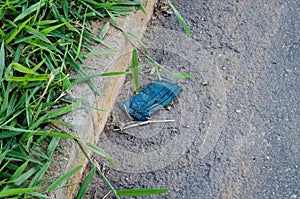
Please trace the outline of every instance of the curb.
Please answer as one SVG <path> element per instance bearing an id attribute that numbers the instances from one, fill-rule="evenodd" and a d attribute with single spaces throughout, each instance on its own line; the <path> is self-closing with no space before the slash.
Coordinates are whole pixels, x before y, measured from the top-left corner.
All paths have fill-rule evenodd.
<path id="1" fill-rule="evenodd" d="M 102 95 L 97 97 L 86 83 L 82 83 L 75 85 L 70 94 L 73 99 L 82 99 L 90 105 L 105 110 L 101 111 L 86 108 L 82 108 L 74 111 L 62 118 L 65 122 L 69 122 L 78 126 L 76 128 L 68 129 L 63 128 L 71 134 L 80 137 L 83 142 L 95 144 L 103 130 L 115 101 L 125 80 L 125 75 L 94 78 L 92 81 Z M 120 50 L 116 53 L 110 54 L 103 56 L 91 56 L 86 59 L 86 64 L 82 66 L 87 73 L 92 74 L 98 74 L 106 72 L 121 71 L 127 70 L 131 64 L 131 55 L 132 47 L 120 31 L 111 27 L 103 41 L 114 48 Z M 55 157 L 56 163 L 51 167 L 48 176 L 55 176 L 60 175 L 80 165 L 86 166 L 88 162 L 78 146 L 73 140 L 65 140 L 60 145 L 65 154 L 59 154 Z M 146 29 L 147 24 L 151 18 L 154 6 L 157 0 L 148 0 L 145 8 L 147 15 L 139 11 L 132 13 L 128 16 L 118 19 L 118 24 L 123 30 L 132 32 L 141 39 Z M 49 195 L 52 197 L 57 198 L 74 198 L 80 182 L 83 175 L 84 169 L 77 173 L 66 183 L 73 185 L 67 188 L 57 190 Z M 103 25 L 101 22 L 90 22 L 94 28 L 93 33 L 98 35 Z M 94 50 L 98 51 L 105 50 L 102 45 L 94 46 Z"/>

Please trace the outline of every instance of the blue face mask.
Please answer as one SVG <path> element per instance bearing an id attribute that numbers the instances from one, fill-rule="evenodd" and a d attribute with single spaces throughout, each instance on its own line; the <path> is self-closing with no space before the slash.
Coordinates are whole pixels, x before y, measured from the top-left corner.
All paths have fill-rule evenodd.
<path id="1" fill-rule="evenodd" d="M 126 111 L 133 118 L 140 121 L 144 121 L 148 120 L 151 115 L 157 110 L 168 105 L 183 89 L 176 84 L 160 81 L 155 81 L 147 86 L 144 90 L 140 92 L 132 98 L 128 100 L 121 104 L 121 109 Z"/>

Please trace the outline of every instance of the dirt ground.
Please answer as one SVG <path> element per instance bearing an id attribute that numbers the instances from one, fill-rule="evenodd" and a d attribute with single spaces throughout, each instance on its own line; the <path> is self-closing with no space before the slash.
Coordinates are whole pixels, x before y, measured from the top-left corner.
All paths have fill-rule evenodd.
<path id="1" fill-rule="evenodd" d="M 149 48 L 152 57 L 173 72 L 194 74 L 198 77 L 194 79 L 173 79 L 166 73 L 162 72 L 163 77 L 178 84 L 184 89 L 169 107 L 158 111 L 152 116 L 152 120 L 175 120 L 175 122 L 155 123 L 118 132 L 113 130 L 130 122 L 130 118 L 119 108 L 120 104 L 134 94 L 132 79 L 128 76 L 98 145 L 111 155 L 119 166 L 119 170 L 113 170 L 100 156 L 95 156 L 107 177 L 116 189 L 139 188 L 168 188 L 170 193 L 144 198 L 189 198 L 300 198 L 299 148 L 300 144 L 299 90 L 300 36 L 300 1 L 232 1 L 172 0 L 173 3 L 186 20 L 191 30 L 192 36 L 187 38 L 173 13 L 163 12 L 156 12 L 148 26 L 147 31 L 143 40 Z M 100 177 L 96 176 L 85 198 L 103 198 L 110 190 Z M 139 79 L 141 89 L 158 78 L 151 73 L 153 65 L 143 57 L 139 59 L 143 72 Z M 114 198 L 111 193 L 105 198 Z"/>

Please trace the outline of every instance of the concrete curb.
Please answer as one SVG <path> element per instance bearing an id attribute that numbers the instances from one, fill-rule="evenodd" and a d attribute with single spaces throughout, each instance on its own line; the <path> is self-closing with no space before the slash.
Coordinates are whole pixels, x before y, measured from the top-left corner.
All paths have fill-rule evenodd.
<path id="1" fill-rule="evenodd" d="M 75 99 L 82 99 L 90 105 L 105 110 L 103 111 L 99 111 L 86 108 L 74 111 L 64 117 L 63 120 L 77 125 L 78 128 L 64 129 L 71 134 L 80 137 L 85 143 L 96 143 L 105 125 L 116 98 L 125 79 L 124 75 L 119 76 L 101 77 L 92 80 L 101 94 L 101 96 L 96 96 L 87 84 L 83 83 L 76 85 L 71 92 L 71 97 Z M 120 31 L 110 27 L 110 30 L 103 41 L 119 51 L 115 53 L 100 57 L 92 56 L 87 58 L 84 68 L 89 74 L 99 74 L 105 72 L 120 71 L 124 71 L 130 67 L 131 61 L 131 55 L 132 47 Z M 54 159 L 57 161 L 48 175 L 53 176 L 62 174 L 80 165 L 87 166 L 87 161 L 84 155 L 80 150 L 77 144 L 71 140 L 67 140 L 60 144 L 64 151 L 64 155 L 59 155 Z M 141 11 L 137 11 L 126 17 L 118 19 L 119 27 L 126 31 L 130 31 L 140 38 L 143 36 L 146 26 L 152 15 L 154 6 L 157 0 L 148 0 L 145 8 L 147 15 L 143 14 Z M 75 198 L 74 194 L 78 187 L 74 185 L 64 189 L 59 189 L 50 195 L 55 198 Z M 75 174 L 67 183 L 76 184 L 80 182 L 83 174 L 83 168 L 81 171 Z M 95 34 L 98 34 L 103 26 L 103 23 L 97 22 L 92 22 L 93 30 Z M 100 51 L 106 49 L 101 45 L 93 47 L 96 51 Z"/>

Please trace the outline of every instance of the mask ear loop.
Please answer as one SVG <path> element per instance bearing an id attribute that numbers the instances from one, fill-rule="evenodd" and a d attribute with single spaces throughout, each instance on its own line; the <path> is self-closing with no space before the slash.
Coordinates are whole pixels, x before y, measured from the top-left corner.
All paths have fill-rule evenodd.
<path id="1" fill-rule="evenodd" d="M 124 109 L 127 116 L 132 120 L 133 120 L 133 119 L 129 113 L 128 111 L 128 107 L 124 104 L 123 105 Z"/>

